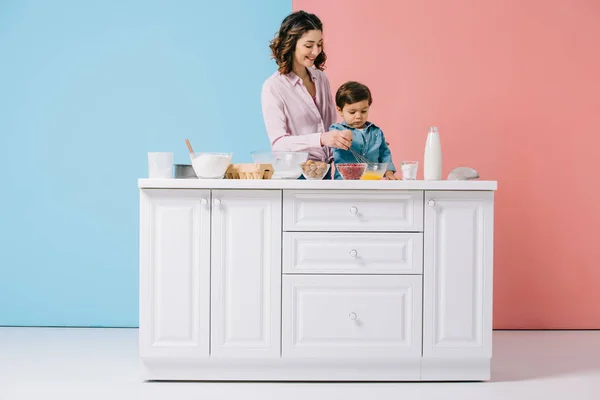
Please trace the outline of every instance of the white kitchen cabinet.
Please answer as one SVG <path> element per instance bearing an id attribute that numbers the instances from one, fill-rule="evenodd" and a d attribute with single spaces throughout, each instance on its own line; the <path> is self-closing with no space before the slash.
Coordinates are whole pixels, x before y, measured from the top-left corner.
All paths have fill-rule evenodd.
<path id="1" fill-rule="evenodd" d="M 425 191 L 424 263 L 423 358 L 422 378 L 431 380 L 448 378 L 449 374 L 454 378 L 473 379 L 489 379 L 489 364 L 492 353 L 492 301 L 493 249 L 493 192 L 479 191 L 445 192 L 441 191 Z"/>
<path id="2" fill-rule="evenodd" d="M 142 192 L 140 202 L 140 262 L 143 267 L 140 271 L 140 331 L 139 336 L 141 357 L 158 357 L 204 358 L 209 357 L 210 275 L 210 190 L 199 190 L 151 189 Z"/>
<path id="3" fill-rule="evenodd" d="M 252 357 L 263 358 L 280 356 L 281 303 L 280 299 L 281 281 L 281 191 L 254 191 L 214 190 L 213 194 L 211 266 L 211 355 L 215 357 Z"/>
<path id="4" fill-rule="evenodd" d="M 494 181 L 338 181 L 142 179 L 140 183 L 140 358 L 143 378 L 153 380 L 416 381 L 486 380 L 490 378 L 492 321 Z"/>

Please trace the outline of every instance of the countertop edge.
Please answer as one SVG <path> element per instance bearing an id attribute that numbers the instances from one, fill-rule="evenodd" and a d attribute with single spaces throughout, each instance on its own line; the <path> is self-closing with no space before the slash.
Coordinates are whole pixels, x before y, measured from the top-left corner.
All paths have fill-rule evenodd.
<path id="1" fill-rule="evenodd" d="M 423 180 L 407 181 L 400 180 L 396 181 L 359 181 L 329 180 L 310 181 L 304 180 L 260 180 L 230 179 L 159 179 L 139 178 L 138 183 L 138 189 L 248 189 L 281 190 L 456 190 L 493 191 L 497 190 L 497 181 L 471 180 L 461 181 L 453 180 L 427 181 Z"/>

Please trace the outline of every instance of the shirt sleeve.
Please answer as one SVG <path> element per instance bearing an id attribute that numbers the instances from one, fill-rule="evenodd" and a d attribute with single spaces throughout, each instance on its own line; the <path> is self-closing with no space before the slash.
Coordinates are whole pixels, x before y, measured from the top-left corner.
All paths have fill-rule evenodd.
<path id="1" fill-rule="evenodd" d="M 334 98 L 331 89 L 330 83 L 325 73 L 322 73 L 326 83 L 325 87 L 326 89 L 326 93 L 325 100 L 327 104 L 324 108 L 324 112 L 326 115 L 324 119 L 324 126 L 329 126 L 336 123 L 337 116 L 337 112 Z"/>
<path id="2" fill-rule="evenodd" d="M 320 139 L 321 133 L 316 133 L 304 135 L 293 135 L 288 131 L 286 115 L 285 116 L 283 100 L 280 97 L 269 85 L 265 84 L 262 89 L 261 96 L 262 109 L 265 125 L 273 151 L 306 151 L 312 148 L 322 148 Z"/>
<path id="3" fill-rule="evenodd" d="M 380 147 L 379 156 L 379 162 L 382 163 L 388 162 L 388 170 L 391 171 L 395 172 L 397 171 L 392 161 L 391 151 L 388 146 L 384 135 L 382 131 L 381 133 L 382 137 L 382 143 Z"/>

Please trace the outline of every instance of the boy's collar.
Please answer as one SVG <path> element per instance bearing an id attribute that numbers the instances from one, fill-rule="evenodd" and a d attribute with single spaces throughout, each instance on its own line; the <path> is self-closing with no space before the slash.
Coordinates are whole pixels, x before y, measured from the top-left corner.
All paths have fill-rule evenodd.
<path id="1" fill-rule="evenodd" d="M 344 126 L 344 127 L 352 130 L 357 129 L 367 129 L 373 125 L 373 123 L 369 121 L 366 122 L 364 127 L 362 128 L 356 128 L 352 127 L 345 123 L 345 121 L 342 121 L 341 125 Z"/>

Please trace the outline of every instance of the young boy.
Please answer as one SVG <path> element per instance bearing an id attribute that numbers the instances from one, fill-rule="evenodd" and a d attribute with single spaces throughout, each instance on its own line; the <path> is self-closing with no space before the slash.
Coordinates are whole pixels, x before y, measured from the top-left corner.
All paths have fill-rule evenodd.
<path id="1" fill-rule="evenodd" d="M 395 174 L 396 170 L 392 162 L 391 152 L 386 142 L 383 132 L 378 127 L 368 120 L 369 109 L 372 102 L 371 92 L 367 86 L 354 81 L 350 81 L 343 84 L 337 91 L 335 100 L 338 112 L 343 119 L 343 123 L 331 125 L 330 130 L 350 130 L 352 134 L 352 149 L 373 163 L 388 163 L 388 168 L 384 177 L 390 180 L 397 180 Z M 356 159 L 350 151 L 334 148 L 333 153 L 335 163 L 357 163 Z M 335 179 L 342 179 L 336 168 Z"/>

